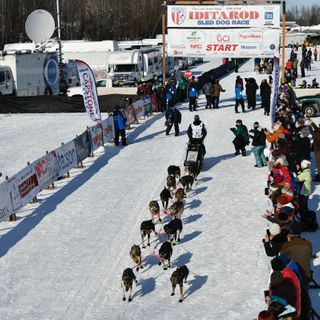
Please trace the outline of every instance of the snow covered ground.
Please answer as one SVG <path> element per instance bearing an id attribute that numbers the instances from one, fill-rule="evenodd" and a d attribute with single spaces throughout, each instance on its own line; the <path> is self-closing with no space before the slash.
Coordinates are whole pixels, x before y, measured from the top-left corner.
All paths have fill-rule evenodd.
<path id="1" fill-rule="evenodd" d="M 43 192 L 38 205 L 29 205 L 19 213 L 19 219 L 16 223 L 6 222 L 0 224 L 0 319 L 69 319 L 73 320 L 86 319 L 241 319 L 252 320 L 265 307 L 263 293 L 267 285 L 270 271 L 269 262 L 261 241 L 268 223 L 260 215 L 269 207 L 264 192 L 267 168 L 255 169 L 253 155 L 249 153 L 249 157 L 235 157 L 232 143 L 233 135 L 229 129 L 239 117 L 250 129 L 256 120 L 264 127 L 270 127 L 270 119 L 263 115 L 263 110 L 234 114 L 234 83 L 236 74 L 232 73 L 220 81 L 227 92 L 221 95 L 221 109 L 206 111 L 204 97 L 200 96 L 198 113 L 207 127 L 208 135 L 205 142 L 207 150 L 203 171 L 186 200 L 186 209 L 183 216 L 184 228 L 181 243 L 173 248 L 173 266 L 187 264 L 190 271 L 184 302 L 178 304 L 178 295 L 171 297 L 170 276 L 174 269 L 165 271 L 157 265 L 158 260 L 155 255 L 163 240 L 161 236 L 154 238 L 150 248 L 143 249 L 145 268 L 136 273 L 138 280 L 131 303 L 123 302 L 120 284 L 122 272 L 125 268 L 134 266 L 129 256 L 131 245 L 140 243 L 139 227 L 141 222 L 149 219 L 148 204 L 150 200 L 159 199 L 159 194 L 165 184 L 167 166 L 172 164 L 182 166 L 185 155 L 187 138 L 186 130 L 194 115 L 188 111 L 187 104 L 179 105 L 182 112 L 181 136 L 165 136 L 163 114 L 155 115 L 129 133 L 127 147 L 108 146 L 86 161 L 84 170 L 76 169 L 71 171 L 71 180 L 58 182 L 56 190 Z M 85 113 L 57 115 L 0 115 L 1 171 L 10 176 L 22 168 L 27 161 L 32 161 L 51 149 L 81 133 L 90 123 Z M 239 70 L 242 78 L 254 76 L 259 84 L 264 75 L 254 75 L 252 60 Z M 305 235 L 314 242 L 314 254 L 320 251 L 319 233 Z M 318 185 L 312 197 L 312 208 L 318 210 L 320 191 Z M 319 290 L 312 293 L 316 309 L 320 311 Z M 320 257 L 314 261 L 316 273 L 315 278 L 320 279 Z M 199 72 L 208 70 L 208 64 L 204 63 L 195 70 Z M 318 61 L 314 74 L 319 75 L 320 69 Z"/>

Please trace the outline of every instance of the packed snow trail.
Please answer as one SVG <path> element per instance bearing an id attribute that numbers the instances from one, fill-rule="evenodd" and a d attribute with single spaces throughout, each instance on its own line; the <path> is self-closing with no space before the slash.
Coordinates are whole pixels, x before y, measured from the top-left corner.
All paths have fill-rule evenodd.
<path id="1" fill-rule="evenodd" d="M 220 82 L 227 92 L 222 94 L 220 110 L 205 110 L 203 96 L 199 101 L 198 113 L 207 127 L 208 133 L 205 143 L 207 150 L 204 167 L 196 183 L 186 199 L 186 209 L 183 216 L 184 227 L 181 243 L 173 247 L 173 266 L 187 264 L 190 274 L 185 290 L 185 301 L 178 304 L 179 295 L 170 296 L 171 290 L 170 276 L 174 269 L 164 270 L 157 265 L 158 260 L 152 253 L 158 250 L 163 239 L 159 237 L 142 253 L 146 266 L 137 273 L 138 284 L 134 290 L 132 303 L 123 302 L 120 284 L 123 270 L 134 265 L 129 256 L 131 245 L 140 243 L 139 227 L 142 221 L 150 219 L 148 204 L 150 200 L 159 199 L 159 194 L 165 184 L 167 166 L 173 164 L 182 166 L 185 155 L 187 138 L 186 130 L 195 113 L 188 112 L 187 103 L 180 106 L 182 113 L 181 136 L 165 136 L 163 115 L 159 114 L 151 118 L 129 134 L 127 147 L 106 147 L 105 152 L 87 161 L 85 170 L 73 170 L 73 179 L 67 183 L 60 182 L 56 191 L 44 196 L 38 207 L 33 210 L 27 209 L 22 214 L 23 218 L 12 228 L 13 223 L 1 223 L 0 256 L 1 287 L 0 310 L 0 319 L 97 319 L 254 319 L 259 311 L 264 308 L 263 291 L 266 287 L 270 270 L 269 259 L 265 255 L 261 240 L 268 223 L 260 215 L 268 207 L 264 191 L 267 169 L 255 169 L 253 155 L 234 157 L 233 136 L 229 128 L 235 125 L 235 120 L 241 118 L 250 130 L 256 120 L 263 126 L 269 126 L 270 122 L 261 109 L 251 112 L 235 114 L 233 106 L 235 74 L 231 74 Z M 252 75 L 253 66 L 251 62 L 242 67 L 242 78 Z M 75 128 L 84 122 L 79 114 Z M 264 76 L 255 76 L 258 83 Z M 64 116 L 73 121 L 73 114 Z M 22 140 L 29 137 L 21 135 Z"/>

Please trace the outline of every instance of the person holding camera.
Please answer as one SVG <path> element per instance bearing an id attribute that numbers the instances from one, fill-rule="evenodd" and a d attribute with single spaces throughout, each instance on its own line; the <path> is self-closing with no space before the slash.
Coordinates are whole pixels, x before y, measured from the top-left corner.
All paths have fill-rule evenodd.
<path id="1" fill-rule="evenodd" d="M 253 151 L 256 162 L 255 167 L 261 168 L 262 167 L 267 166 L 267 162 L 263 152 L 266 146 L 266 136 L 264 131 L 262 127 L 260 127 L 258 122 L 253 123 L 253 129 L 252 129 L 248 132 L 253 133 L 253 135 L 249 135 L 252 140 Z"/>
<path id="2" fill-rule="evenodd" d="M 249 136 L 247 128 L 244 124 L 243 126 L 242 120 L 238 119 L 236 122 L 236 128 L 233 127 L 229 129 L 234 133 L 235 137 L 233 141 L 234 147 L 235 145 L 235 151 L 236 149 L 235 155 L 239 155 L 241 149 L 242 156 L 246 156 L 246 151 L 245 146 L 248 145 L 249 145 Z"/>
<path id="3" fill-rule="evenodd" d="M 263 240 L 261 241 L 263 242 L 266 254 L 270 257 L 277 256 L 279 253 L 281 249 L 283 244 L 287 241 L 287 236 L 289 232 L 287 229 L 280 230 L 282 229 L 278 223 L 271 223 L 269 229 L 266 230 L 266 234 Z"/>

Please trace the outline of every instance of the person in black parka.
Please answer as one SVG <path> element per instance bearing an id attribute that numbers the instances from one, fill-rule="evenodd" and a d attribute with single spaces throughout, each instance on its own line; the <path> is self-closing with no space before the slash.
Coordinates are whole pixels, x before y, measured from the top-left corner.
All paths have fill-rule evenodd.
<path id="1" fill-rule="evenodd" d="M 174 124 L 175 132 L 175 136 L 179 136 L 179 125 L 181 122 L 181 114 L 179 110 L 174 107 L 170 107 L 166 112 L 165 116 L 166 120 L 166 125 L 167 127 L 166 131 L 166 135 L 169 135 L 171 129 Z"/>
<path id="2" fill-rule="evenodd" d="M 252 108 L 252 110 L 255 110 L 256 104 L 256 92 L 259 88 L 254 78 L 247 78 L 249 79 L 244 79 L 247 81 L 246 86 L 246 93 L 247 97 L 248 109 Z"/>
<path id="3" fill-rule="evenodd" d="M 265 115 L 269 116 L 270 110 L 270 105 L 271 91 L 271 87 L 268 83 L 266 79 L 263 79 L 260 85 L 260 90 L 261 102 L 261 106 L 264 110 L 264 115 Z"/>

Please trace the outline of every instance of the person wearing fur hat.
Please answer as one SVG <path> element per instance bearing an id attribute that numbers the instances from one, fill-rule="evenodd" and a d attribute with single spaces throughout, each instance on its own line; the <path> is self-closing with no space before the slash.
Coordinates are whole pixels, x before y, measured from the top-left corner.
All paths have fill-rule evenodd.
<path id="1" fill-rule="evenodd" d="M 300 183 L 299 198 L 301 221 L 302 224 L 303 222 L 303 217 L 305 217 L 309 211 L 308 206 L 308 199 L 311 194 L 311 175 L 310 170 L 311 162 L 307 160 L 302 160 L 301 163 L 300 167 L 298 166 L 297 165 L 297 169 L 301 169 L 298 173 L 296 177 L 296 180 Z"/>
<path id="2" fill-rule="evenodd" d="M 242 122 L 242 120 L 238 119 L 236 122 L 236 128 L 230 128 L 230 130 L 234 133 L 235 137 L 235 139 L 233 141 L 234 147 L 235 145 L 235 151 L 236 149 L 235 155 L 239 155 L 241 149 L 242 155 L 242 156 L 246 156 L 246 151 L 245 146 L 249 144 L 249 136 L 247 128 Z"/>
<path id="3" fill-rule="evenodd" d="M 256 162 L 256 163 L 255 167 L 262 168 L 260 167 L 267 166 L 267 162 L 264 155 L 264 150 L 266 146 L 266 137 L 264 131 L 262 127 L 260 127 L 258 122 L 253 123 L 253 129 L 252 129 L 248 132 L 253 133 L 253 135 L 249 135 L 252 140 L 253 151 Z"/>
<path id="4" fill-rule="evenodd" d="M 287 241 L 288 230 L 285 229 L 281 230 L 280 225 L 276 223 L 271 223 L 263 240 L 263 242 L 266 254 L 270 257 L 277 256 L 279 253 L 281 249 L 283 244 Z"/>

